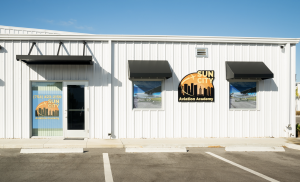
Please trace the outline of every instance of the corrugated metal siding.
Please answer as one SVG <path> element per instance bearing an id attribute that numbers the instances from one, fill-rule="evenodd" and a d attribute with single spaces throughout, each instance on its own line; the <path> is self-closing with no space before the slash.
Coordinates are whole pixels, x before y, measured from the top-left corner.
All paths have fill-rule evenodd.
<path id="1" fill-rule="evenodd" d="M 117 138 L 179 138 L 190 137 L 194 138 L 199 137 L 286 137 L 288 134 L 286 127 L 289 123 L 294 124 L 290 117 L 290 85 L 294 76 L 290 74 L 291 67 L 295 68 L 287 57 L 288 45 L 283 51 L 278 44 L 266 44 L 202 43 L 170 42 L 114 42 L 112 46 L 113 50 L 113 98 L 114 102 L 113 123 L 114 131 Z M 127 60 L 168 60 L 173 72 L 173 77 L 165 81 L 165 87 L 164 102 L 165 106 L 163 110 L 132 110 L 132 83 L 128 78 Z M 262 61 L 271 69 L 274 74 L 274 78 L 258 82 L 258 110 L 229 110 L 229 105 L 228 101 L 229 93 L 229 84 L 226 79 L 225 66 L 225 61 Z M 215 78 L 214 82 L 215 90 L 215 103 L 181 103 L 177 101 L 178 99 L 177 87 L 181 79 L 186 75 L 197 70 L 215 70 Z M 209 54 L 208 58 L 196 58 L 195 53 L 195 47 L 204 47 L 208 48 Z M 291 50 L 292 60 L 295 53 L 295 46 L 292 46 Z"/>
<path id="2" fill-rule="evenodd" d="M 29 41 L 0 41 L 0 44 L 5 48 L 0 50 L 0 112 L 0 138 L 29 138 L 31 135 L 32 120 L 30 114 L 31 108 L 30 85 L 30 81 L 37 80 L 89 80 L 90 102 L 90 138 L 108 138 L 107 133 L 110 133 L 111 110 L 110 106 L 111 98 L 111 76 L 110 72 L 111 68 L 109 44 L 106 42 L 87 42 L 86 55 L 93 55 L 94 66 L 54 65 L 26 65 L 20 61 L 16 61 L 16 55 L 19 54 L 27 55 L 32 43 Z M 31 55 L 56 55 L 60 41 L 36 41 L 38 49 L 35 46 Z M 60 55 L 82 55 L 83 51 L 83 46 L 82 42 L 65 42 L 60 51 Z"/>
<path id="3" fill-rule="evenodd" d="M 290 69 L 291 69 L 290 75 L 291 81 L 290 86 L 291 90 L 290 101 L 290 120 L 292 128 L 291 134 L 292 133 L 294 136 L 296 132 L 296 127 L 295 129 L 296 123 L 296 118 L 294 117 L 295 111 L 295 93 L 294 86 L 296 82 L 296 49 L 296 45 L 291 45 L 291 65 Z"/>
<path id="4" fill-rule="evenodd" d="M 293 116 L 294 98 L 294 91 L 289 89 L 295 84 L 295 45 L 287 45 L 283 51 L 277 44 L 192 43 L 181 42 L 87 42 L 86 55 L 93 55 L 94 66 L 52 65 L 27 65 L 15 59 L 17 54 L 28 54 L 32 41 L 0 41 L 0 45 L 4 47 L 0 52 L 0 138 L 29 138 L 31 134 L 31 115 L 30 80 L 88 80 L 90 96 L 90 138 L 108 138 L 108 133 L 112 132 L 116 138 L 153 138 L 240 137 L 286 137 L 290 134 L 286 127 L 290 122 L 294 130 L 295 120 Z M 173 77 L 164 81 L 164 108 L 160 110 L 132 110 L 132 83 L 128 78 L 128 60 L 167 60 L 173 72 Z M 239 110 L 229 111 L 229 85 L 226 79 L 225 66 L 225 61 L 263 61 L 274 72 L 274 79 L 259 81 L 258 104 L 259 110 Z M 186 75 L 197 70 L 215 70 L 215 103 L 178 103 L 177 87 L 181 79 Z M 31 55 L 56 55 L 60 41 L 36 41 L 38 49 L 34 48 Z M 65 41 L 60 51 L 60 55 L 82 55 L 83 46 L 82 42 L 70 41 Z M 209 58 L 196 58 L 195 53 L 195 47 L 207 47 L 209 52 Z M 290 51 L 291 57 L 287 56 Z"/>
<path id="5" fill-rule="evenodd" d="M 5 81 L 4 83 L 5 77 L 5 54 L 1 52 L 5 50 L 0 50 L 0 85 L 0 138 L 4 138 L 6 137 L 5 134 L 6 127 L 5 126 L 6 122 L 5 115 Z M 3 45 L 4 47 L 4 41 L 0 41 L 0 45 Z"/>

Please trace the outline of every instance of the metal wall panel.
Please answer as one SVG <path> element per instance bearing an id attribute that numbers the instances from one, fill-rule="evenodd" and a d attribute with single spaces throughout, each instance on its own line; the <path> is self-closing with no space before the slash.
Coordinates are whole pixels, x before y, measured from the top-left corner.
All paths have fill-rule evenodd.
<path id="1" fill-rule="evenodd" d="M 295 119 L 291 117 L 294 111 L 293 90 L 289 89 L 295 84 L 295 45 L 288 45 L 282 50 L 278 44 L 250 44 L 216 43 L 162 42 L 112 42 L 88 41 L 84 54 L 93 56 L 94 66 L 56 65 L 27 65 L 14 59 L 16 54 L 28 54 L 32 41 L 1 41 L 0 44 L 5 48 L 0 50 L 0 138 L 29 138 L 31 134 L 31 119 L 30 108 L 31 104 L 30 93 L 30 81 L 39 80 L 89 80 L 90 105 L 89 110 L 90 138 L 109 138 L 108 133 L 112 133 L 115 138 L 181 138 L 226 137 L 288 137 L 294 130 Z M 128 78 L 128 60 L 167 60 L 173 72 L 173 77 L 164 81 L 163 110 L 132 110 L 132 83 Z M 262 61 L 274 72 L 274 79 L 259 81 L 257 110 L 229 110 L 229 84 L 225 76 L 225 61 Z M 215 103 L 178 103 L 178 84 L 184 76 L 198 70 L 215 70 L 215 78 L 214 83 L 215 89 Z M 56 55 L 60 41 L 37 41 L 37 45 L 32 51 L 31 55 Z M 60 55 L 83 55 L 83 45 L 81 41 L 65 41 L 60 51 Z M 206 58 L 196 58 L 195 53 L 195 47 L 207 47 L 210 55 Z M 292 125 L 293 130 L 287 130 L 288 123 Z"/>
<path id="2" fill-rule="evenodd" d="M 5 51 L 6 50 L 2 49 L 0 51 L 0 88 L 0 138 L 6 138 L 6 125 L 5 127 L 6 121 L 6 112 L 5 105 L 6 107 L 5 100 L 6 102 L 5 97 L 6 95 L 5 90 L 6 92 L 5 85 L 5 72 L 6 68 L 5 63 L 6 63 L 5 58 Z M 5 45 L 4 41 L 0 41 L 0 45 L 5 46 Z"/>
<path id="3" fill-rule="evenodd" d="M 289 138 L 290 137 L 296 137 L 294 136 L 296 132 L 296 127 L 295 129 L 296 123 L 296 119 L 297 118 L 293 117 L 295 113 L 295 91 L 294 87 L 296 82 L 296 45 L 291 45 L 291 51 L 290 55 L 291 57 L 290 76 L 290 81 L 291 79 L 290 86 L 291 90 L 290 91 L 290 115 L 289 113 L 290 118 L 290 122 L 292 129 L 290 132 Z"/>
<path id="4" fill-rule="evenodd" d="M 32 121 L 30 117 L 31 110 L 30 109 L 31 104 L 30 89 L 31 88 L 29 79 L 30 67 L 29 67 L 24 63 L 23 62 L 21 63 L 22 67 L 21 69 L 22 73 L 22 83 L 21 81 L 22 89 L 21 101 L 22 105 L 22 126 L 21 124 L 22 130 L 22 138 L 29 138 L 31 134 L 31 125 Z M 24 55 L 28 54 L 29 50 L 29 41 L 22 41 L 22 55 Z M 14 61 L 15 61 L 15 59 L 11 60 Z"/>
<path id="5" fill-rule="evenodd" d="M 21 138 L 22 132 L 21 130 L 22 124 L 22 99 L 18 99 L 18 98 L 22 98 L 22 94 L 21 96 L 22 90 L 22 63 L 18 61 L 14 61 L 14 66 L 13 70 L 14 76 L 13 75 L 14 82 L 13 80 L 14 86 L 13 91 L 13 95 L 14 101 L 13 99 L 14 117 L 14 134 L 13 138 Z M 21 41 L 14 41 L 14 51 L 13 57 L 14 57 L 21 54 Z"/>
<path id="6" fill-rule="evenodd" d="M 116 138 L 173 138 L 220 137 L 286 137 L 290 131 L 286 130 L 286 126 L 293 122 L 290 118 L 291 114 L 289 112 L 290 104 L 290 90 L 289 84 L 292 84 L 290 70 L 295 65 L 290 65 L 290 60 L 287 56 L 287 47 L 283 51 L 278 44 L 214 43 L 163 42 L 113 42 L 112 46 L 114 66 L 113 77 L 118 78 L 122 86 L 113 85 L 114 89 L 114 117 L 113 124 L 116 129 Z M 128 60 L 167 60 L 169 63 L 173 72 L 173 77 L 165 81 L 164 109 L 160 110 L 132 110 L 132 83 L 128 78 L 128 71 L 127 64 Z M 257 102 L 258 110 L 229 110 L 229 84 L 226 78 L 225 65 L 225 61 L 262 61 L 271 69 L 275 78 L 258 82 Z M 198 70 L 215 70 L 215 76 L 214 85 L 216 89 L 215 94 L 215 102 L 211 103 L 182 103 L 178 102 L 178 93 L 177 88 L 180 81 L 184 76 Z M 195 53 L 195 47 L 203 47 L 208 48 L 209 56 L 206 58 L 196 58 Z M 295 55 L 294 47 L 291 47 L 291 56 Z M 114 85 L 119 82 L 113 82 Z"/>
<path id="7" fill-rule="evenodd" d="M 14 78 L 14 61 L 12 61 L 14 57 L 13 41 L 6 41 L 5 44 L 5 51 L 6 49 L 5 58 L 5 112 L 6 130 L 5 134 L 6 138 L 13 138 L 14 136 L 14 99 L 18 99 L 14 97 Z"/>
<path id="8" fill-rule="evenodd" d="M 166 80 L 165 81 L 165 102 L 166 119 L 166 129 L 166 137 L 168 138 L 172 138 L 174 135 L 174 116 L 173 112 L 174 108 L 173 101 L 174 103 L 174 93 L 173 89 L 175 89 L 177 88 L 173 86 L 173 80 L 177 78 L 176 77 L 173 70 L 174 66 L 174 62 L 173 60 L 174 54 L 173 49 L 174 51 L 174 44 L 169 42 L 167 42 L 166 45 L 166 61 L 167 59 L 169 63 L 171 68 L 172 73 L 172 77 Z M 166 102 L 166 101 L 170 101 L 168 102 Z"/>
<path id="9" fill-rule="evenodd" d="M 108 42 L 87 42 L 85 51 L 85 55 L 93 55 L 94 66 L 55 65 L 27 65 L 20 61 L 16 61 L 16 55 L 19 54 L 27 55 L 31 45 L 32 41 L 2 41 L 0 43 L 3 47 L 0 52 L 0 97 L 1 101 L 0 106 L 0 138 L 31 138 L 31 133 L 32 121 L 30 111 L 31 106 L 30 81 L 40 81 L 47 80 L 52 81 L 56 80 L 60 81 L 65 80 L 89 80 L 90 104 L 89 110 L 90 116 L 90 138 L 109 138 L 108 133 L 110 133 L 111 117 L 111 78 L 110 69 L 111 71 L 110 51 Z M 60 41 L 36 41 L 37 45 L 33 48 L 32 55 L 56 55 Z M 75 41 L 65 41 L 60 51 L 60 55 L 83 55 L 83 43 Z"/>

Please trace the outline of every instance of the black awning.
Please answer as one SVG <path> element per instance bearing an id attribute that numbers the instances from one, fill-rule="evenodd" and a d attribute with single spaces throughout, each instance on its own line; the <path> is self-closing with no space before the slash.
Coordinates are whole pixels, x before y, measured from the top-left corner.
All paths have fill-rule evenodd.
<path id="1" fill-rule="evenodd" d="M 92 56 L 60 56 L 36 55 L 16 55 L 17 62 L 18 61 L 20 60 L 28 64 L 42 64 L 61 65 L 93 65 Z"/>
<path id="2" fill-rule="evenodd" d="M 129 67 L 129 79 L 136 78 L 164 78 L 168 79 L 168 78 L 172 77 L 172 74 L 168 61 L 142 61 L 130 60 L 128 61 Z"/>
<path id="3" fill-rule="evenodd" d="M 232 79 L 263 79 L 261 80 L 273 78 L 274 76 L 270 69 L 262 62 L 235 62 L 227 61 L 226 64 L 226 78 L 227 80 Z"/>

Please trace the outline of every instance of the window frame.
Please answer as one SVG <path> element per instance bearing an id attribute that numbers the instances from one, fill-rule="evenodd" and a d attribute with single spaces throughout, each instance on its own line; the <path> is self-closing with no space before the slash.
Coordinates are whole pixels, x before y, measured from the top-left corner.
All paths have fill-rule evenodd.
<path id="1" fill-rule="evenodd" d="M 259 92 L 259 82 L 260 84 L 259 80 L 245 80 L 241 79 L 243 80 L 231 79 L 233 80 L 228 80 L 228 88 L 227 86 L 228 94 L 228 98 L 227 96 L 228 102 L 228 110 L 231 111 L 258 111 L 260 110 L 259 105 L 260 101 Z M 234 83 L 235 82 L 256 82 L 256 108 L 230 108 L 230 83 Z"/>
<path id="2" fill-rule="evenodd" d="M 153 110 L 158 111 L 156 110 L 164 111 L 165 109 L 165 79 L 161 78 L 157 78 L 159 79 L 131 79 L 131 108 L 133 111 L 146 110 Z M 162 100 L 162 104 L 161 108 L 134 108 L 133 106 L 134 98 L 133 94 L 134 96 L 134 88 L 133 90 L 134 85 L 133 82 L 136 81 L 161 81 L 161 86 L 162 90 L 161 93 Z"/>

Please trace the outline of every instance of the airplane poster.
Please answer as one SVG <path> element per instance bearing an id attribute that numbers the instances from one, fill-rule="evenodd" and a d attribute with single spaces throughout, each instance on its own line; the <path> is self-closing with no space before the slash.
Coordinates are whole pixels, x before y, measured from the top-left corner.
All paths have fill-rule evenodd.
<path id="1" fill-rule="evenodd" d="M 161 97 L 161 93 L 162 89 L 161 86 L 162 82 L 160 81 L 134 81 L 133 84 L 133 90 L 134 94 L 133 101 L 133 108 L 161 108 L 162 106 Z"/>
<path id="2" fill-rule="evenodd" d="M 231 82 L 230 85 L 230 108 L 236 108 L 247 109 L 251 108 L 255 109 L 256 107 L 256 92 L 257 94 L 256 87 L 256 82 Z"/>

